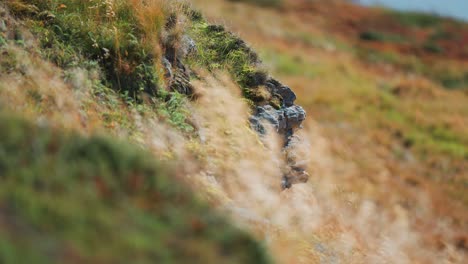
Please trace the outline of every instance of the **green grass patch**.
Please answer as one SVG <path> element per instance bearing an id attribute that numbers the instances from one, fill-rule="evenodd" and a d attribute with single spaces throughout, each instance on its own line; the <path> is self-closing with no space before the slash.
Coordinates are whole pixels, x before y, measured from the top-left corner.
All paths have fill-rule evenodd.
<path id="1" fill-rule="evenodd" d="M 16 15 L 32 19 L 34 30 L 41 42 L 41 47 L 46 57 L 62 68 L 73 66 L 80 62 L 76 58 L 80 56 L 88 60 L 97 61 L 102 69 L 105 76 L 105 82 L 116 90 L 121 91 L 128 91 L 129 95 L 136 98 L 142 91 L 154 95 L 159 85 L 159 74 L 156 66 L 156 58 L 150 43 L 145 42 L 146 36 L 128 1 L 113 1 L 113 5 L 103 1 L 82 1 L 74 0 L 65 2 L 56 0 L 50 1 L 30 1 L 30 6 L 34 6 L 37 11 L 32 13 L 24 13 L 24 11 L 16 11 Z M 163 26 L 165 18 L 163 14 L 159 19 L 159 28 Z"/>
<path id="2" fill-rule="evenodd" d="M 170 124 L 187 134 L 191 133 L 195 129 L 186 122 L 190 113 L 186 108 L 185 99 L 177 93 L 168 93 L 163 89 L 157 89 L 160 84 L 158 69 L 155 61 L 159 55 L 152 53 L 153 48 L 145 41 L 146 37 L 128 2 L 129 1 L 116 1 L 112 7 L 113 13 L 109 14 L 109 6 L 100 1 L 68 1 L 65 6 L 59 1 L 32 1 L 35 12 L 16 11 L 15 14 L 26 21 L 39 41 L 38 53 L 45 59 L 52 62 L 62 69 L 64 82 L 73 78 L 72 73 L 78 68 L 93 74 L 92 85 L 93 92 L 100 103 L 107 106 L 108 110 L 102 113 L 103 120 L 110 125 L 114 122 L 133 132 L 128 116 L 121 114 L 122 107 L 128 107 L 136 110 L 141 113 L 150 112 L 156 112 Z M 7 46 L 0 46 L 0 49 L 5 50 L 0 65 L 0 72 L 7 73 L 21 70 L 14 50 L 9 50 Z M 144 100 L 144 93 L 152 95 L 151 100 Z M 8 39 L 7 43 L 14 42 Z"/>
<path id="3" fill-rule="evenodd" d="M 245 42 L 233 34 L 225 30 L 223 26 L 215 25 L 209 25 L 205 22 L 201 20 L 194 23 L 190 33 L 197 43 L 198 51 L 190 63 L 205 67 L 211 70 L 221 69 L 226 70 L 230 73 L 235 81 L 240 85 L 243 90 L 245 97 L 250 100 L 255 100 L 252 95 L 259 86 L 264 84 L 268 75 L 265 70 L 259 67 L 260 62 L 257 54 L 250 49 Z"/>
<path id="4" fill-rule="evenodd" d="M 90 263 L 267 263 L 268 259 L 262 247 L 247 234 L 233 227 L 195 198 L 185 186 L 175 179 L 171 171 L 152 158 L 152 155 L 140 149 L 102 137 L 85 138 L 75 134 L 52 130 L 46 127 L 38 127 L 21 120 L 0 114 L 0 220 L 0 263 L 64 263 L 76 261 Z"/>
<path id="5" fill-rule="evenodd" d="M 263 59 L 267 64 L 271 65 L 273 71 L 279 74 L 294 76 L 304 76 L 312 79 L 313 78 L 317 77 L 318 70 L 316 69 L 317 67 L 305 61 L 303 57 L 297 56 L 291 56 L 287 54 L 271 50 L 267 50 L 261 54 Z"/>
<path id="6" fill-rule="evenodd" d="M 438 79 L 443 86 L 449 89 L 461 89 L 468 90 L 468 71 L 458 71 L 456 72 L 443 70 L 439 72 L 436 72 L 434 76 Z"/>
<path id="7" fill-rule="evenodd" d="M 426 124 L 419 122 L 408 112 L 401 109 L 399 99 L 385 92 L 374 95 L 379 98 L 378 104 L 372 103 L 364 104 L 363 110 L 372 117 L 371 119 L 381 123 L 388 127 L 397 127 L 402 131 L 404 144 L 415 149 L 421 156 L 426 157 L 436 155 L 447 155 L 456 159 L 468 159 L 468 138 L 455 133 L 441 124 L 437 125 Z M 373 96 L 371 94 L 366 95 L 361 92 L 356 95 L 364 98 Z"/>
<path id="8" fill-rule="evenodd" d="M 328 50 L 351 51 L 352 47 L 347 43 L 337 38 L 332 35 L 315 35 L 308 32 L 299 32 L 293 31 L 291 32 L 285 32 L 285 37 L 292 40 L 299 42 L 307 46 Z"/>
<path id="9" fill-rule="evenodd" d="M 389 88 L 385 89 L 375 87 L 367 81 L 356 75 L 356 81 L 347 85 L 350 90 L 347 100 L 358 103 L 346 105 L 345 103 L 340 103 L 341 108 L 337 108 L 350 119 L 363 120 L 366 124 L 376 128 L 393 129 L 398 129 L 402 135 L 402 143 L 413 149 L 418 154 L 422 157 L 439 157 L 443 156 L 452 158 L 456 160 L 468 160 L 468 137 L 452 130 L 441 123 L 439 124 L 428 123 L 427 121 L 417 119 L 413 110 L 409 109 L 405 105 L 401 98 L 397 97 L 390 92 Z"/>
<path id="10" fill-rule="evenodd" d="M 393 52 L 383 52 L 378 50 L 361 48 L 357 50 L 356 55 L 361 59 L 370 63 L 377 64 L 390 64 L 404 71 L 424 76 L 438 83 L 446 89 L 460 90 L 464 90 L 468 89 L 468 72 L 462 67 L 456 67 L 452 65 L 448 65 L 450 62 L 439 62 L 437 63 L 425 62 L 417 56 L 411 55 L 404 55 Z M 424 50 L 437 54 L 445 52 L 443 48 L 434 43 L 430 42 L 423 45 Z"/>
<path id="11" fill-rule="evenodd" d="M 171 94 L 167 94 L 167 99 L 159 104 L 156 110 L 160 116 L 166 119 L 167 122 L 177 128 L 181 131 L 187 133 L 194 132 L 194 128 L 186 122 L 188 118 L 186 117 L 190 115 L 190 111 L 187 107 L 187 98 L 183 95 L 176 92 Z"/>

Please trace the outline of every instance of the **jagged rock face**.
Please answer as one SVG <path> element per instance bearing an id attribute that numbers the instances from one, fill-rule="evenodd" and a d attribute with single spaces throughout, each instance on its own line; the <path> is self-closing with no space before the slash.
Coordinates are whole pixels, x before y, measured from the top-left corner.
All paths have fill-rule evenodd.
<path id="1" fill-rule="evenodd" d="M 270 125 L 281 135 L 283 135 L 286 142 L 287 143 L 289 137 L 293 135 L 294 129 L 300 128 L 301 124 L 305 119 L 306 113 L 302 107 L 295 105 L 288 107 L 282 108 L 278 110 L 269 105 L 263 106 L 257 106 L 254 115 L 250 117 L 251 127 L 261 135 L 265 135 L 267 131 L 265 127 L 265 121 Z"/>
<path id="2" fill-rule="evenodd" d="M 176 91 L 180 93 L 188 96 L 192 96 L 194 93 L 194 87 L 191 85 L 190 80 L 190 70 L 183 64 L 179 58 L 175 58 L 175 62 L 171 64 L 170 62 L 170 65 L 172 69 L 172 75 L 170 79 L 168 79 L 169 81 L 169 87 L 171 91 Z"/>
<path id="3" fill-rule="evenodd" d="M 168 81 L 168 86 L 171 91 L 177 91 L 177 92 L 191 97 L 194 93 L 194 88 L 190 82 L 190 70 L 182 63 L 181 59 L 185 58 L 192 53 L 196 51 L 196 46 L 194 41 L 189 37 L 184 35 L 181 42 L 181 48 L 177 49 L 170 47 L 166 48 L 166 52 L 163 59 L 162 63 L 165 69 L 165 76 Z"/>
<path id="4" fill-rule="evenodd" d="M 197 49 L 195 41 L 187 35 L 181 36 L 179 41 L 173 41 L 178 38 L 173 36 L 168 36 L 164 44 L 165 53 L 162 62 L 165 69 L 165 75 L 169 89 L 188 96 L 192 96 L 194 93 L 194 88 L 190 82 L 190 77 L 191 71 L 183 64 L 182 60 L 188 57 L 197 51 Z M 170 31 L 173 28 L 179 23 L 178 18 L 174 13 L 168 19 L 165 26 L 166 30 Z"/>
<path id="5" fill-rule="evenodd" d="M 295 155 L 295 146 L 301 142 L 293 133 L 300 128 L 302 123 L 306 117 L 306 112 L 302 107 L 294 104 L 296 97 L 295 93 L 288 87 L 276 80 L 271 78 L 267 80 L 266 85 L 272 94 L 279 95 L 282 103 L 280 109 L 276 109 L 270 105 L 257 106 L 253 114 L 250 118 L 250 122 L 252 129 L 256 131 L 261 135 L 265 135 L 268 131 L 266 125 L 272 126 L 275 131 L 283 137 L 284 141 L 284 151 L 287 167 L 285 168 L 282 183 L 282 189 L 289 188 L 296 183 L 303 183 L 307 182 L 309 176 L 304 165 L 297 162 L 302 158 Z"/>

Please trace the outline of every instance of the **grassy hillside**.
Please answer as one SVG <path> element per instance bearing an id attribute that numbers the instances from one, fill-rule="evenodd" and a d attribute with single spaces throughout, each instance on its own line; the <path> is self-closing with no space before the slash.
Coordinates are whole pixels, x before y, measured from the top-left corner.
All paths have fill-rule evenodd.
<path id="1" fill-rule="evenodd" d="M 71 1 L 65 5 L 54 1 L 29 3 L 9 0 L 6 7 L 1 7 L 2 23 L 0 69 L 2 81 L 0 87 L 2 112 L 0 120 L 0 263 L 131 263 L 269 263 L 269 259 L 262 246 L 249 235 L 221 217 L 196 196 L 172 165 L 158 161 L 157 157 L 168 159 L 168 152 L 151 153 L 146 149 L 121 142 L 116 138 L 93 136 L 105 132 L 118 137 L 133 138 L 133 142 L 141 142 L 141 135 L 133 118 L 135 113 L 168 124 L 167 129 L 190 136 L 193 129 L 186 121 L 183 96 L 161 89 L 163 82 L 160 78 L 159 57 L 149 44 L 145 45 L 143 34 L 154 32 L 142 30 L 143 25 L 136 26 L 138 14 L 130 12 L 130 2 L 120 1 L 110 17 L 100 16 L 99 11 L 111 12 L 104 3 L 100 6 L 93 2 Z M 153 18 L 165 19 L 164 14 L 155 13 Z M 144 94 L 153 96 L 150 101 Z"/>
<path id="2" fill-rule="evenodd" d="M 466 257 L 467 217 L 466 213 L 468 164 L 467 159 L 467 99 L 465 73 L 467 68 L 465 52 L 467 25 L 462 22 L 425 14 L 400 12 L 378 8 L 361 7 L 345 1 L 284 1 L 278 6 L 259 8 L 241 1 L 195 1 L 211 21 L 225 22 L 260 52 L 261 58 L 270 69 L 297 92 L 299 101 L 313 118 L 304 133 L 311 141 L 311 184 L 315 186 L 314 194 L 325 209 L 339 223 L 330 223 L 331 219 L 318 220 L 317 227 L 311 229 L 338 244 L 351 232 L 356 232 L 371 244 L 399 248 L 407 252 L 408 260 L 383 254 L 385 259 L 395 263 L 424 261 L 433 262 L 428 256 L 436 252 L 449 252 L 453 246 L 461 256 L 450 261 L 461 262 Z M 412 241 L 408 233 L 417 234 L 422 249 L 426 247 L 431 253 L 415 250 L 410 253 Z M 392 224 L 407 223 L 396 231 L 390 231 Z M 381 239 L 384 232 L 392 242 L 387 246 Z M 376 225 L 380 231 L 358 227 L 362 225 Z M 360 243 L 355 241 L 350 246 L 358 252 Z M 371 214 L 382 215 L 378 220 L 366 214 L 370 210 Z M 446 228 L 440 228 L 447 221 L 453 223 Z M 348 218 L 360 219 L 356 223 Z"/>
<path id="3" fill-rule="evenodd" d="M 1 174 L 0 201 L 0 262 L 5 263 L 92 263 L 126 263 L 130 262 L 145 263 L 184 263 L 189 261 L 199 263 L 268 263 L 265 252 L 250 236 L 233 227 L 225 220 L 218 216 L 192 195 L 180 180 L 175 179 L 172 171 L 161 165 L 143 150 L 103 137 L 85 138 L 74 133 L 53 130 L 45 126 L 36 126 L 17 118 L 8 117 L 2 112 L 0 119 L 0 168 Z"/>
<path id="4" fill-rule="evenodd" d="M 162 262 L 167 263 L 181 263 L 189 261 L 201 263 L 212 262 L 235 263 L 266 263 L 267 259 L 261 247 L 247 235 L 232 227 L 195 198 L 180 182 L 172 178 L 170 170 L 164 168 L 142 150 L 101 137 L 84 138 L 74 134 L 31 125 L 24 121 L 2 115 L 0 133 L 2 137 L 0 167 L 2 172 L 0 193 L 1 201 L 1 235 L 0 259 L 5 263 L 26 263 L 32 261 L 36 263 L 76 263 L 80 262 L 119 263 L 133 262 L 144 263 Z"/>
<path id="5" fill-rule="evenodd" d="M 101 263 L 137 262 L 268 263 L 270 254 L 277 263 L 465 263 L 468 256 L 468 191 L 468 129 L 466 40 L 468 26 L 460 21 L 423 14 L 362 7 L 346 1 L 206 0 L 183 1 L 151 0 L 28 1 L 10 0 L 0 3 L 0 207 L 0 263 L 52 262 Z M 247 123 L 257 106 L 270 106 L 273 111 L 284 109 L 284 97 L 268 88 L 265 81 L 273 76 L 297 92 L 297 102 L 306 108 L 309 117 L 290 143 L 296 150 L 284 149 L 284 140 L 273 132 L 259 137 Z M 281 192 L 280 183 L 290 159 L 309 169 L 310 181 Z"/>

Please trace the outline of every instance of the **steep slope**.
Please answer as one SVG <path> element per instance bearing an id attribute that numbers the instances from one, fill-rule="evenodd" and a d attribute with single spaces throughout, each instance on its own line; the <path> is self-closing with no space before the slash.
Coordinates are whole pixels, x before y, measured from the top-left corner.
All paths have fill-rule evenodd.
<path id="1" fill-rule="evenodd" d="M 406 71 L 396 62 L 376 63 L 363 60 L 360 44 L 333 22 L 345 23 L 368 10 L 337 1 L 276 1 L 266 9 L 239 1 L 206 0 L 192 1 L 202 12 L 197 12 L 181 1 L 152 0 L 148 1 L 6 1 L 15 18 L 2 11 L 0 73 L 0 105 L 8 115 L 14 113 L 39 126 L 52 127 L 52 131 L 73 130 L 77 138 L 101 132 L 145 149 L 133 158 L 173 164 L 175 177 L 187 183 L 199 198 L 265 243 L 274 259 L 280 263 L 310 263 L 333 262 L 356 263 L 463 263 L 466 258 L 467 224 L 466 201 L 466 96 L 462 89 L 451 92 L 421 72 Z M 288 88 L 267 74 L 268 69 L 297 92 L 297 100 L 312 116 L 301 131 L 295 131 L 303 118 L 298 114 L 292 128 L 301 141 L 281 125 L 280 118 L 296 99 Z M 201 261 L 230 261 L 219 256 L 217 235 L 228 239 L 228 234 L 218 233 L 199 248 L 195 240 L 188 241 L 189 252 L 182 250 L 181 257 L 203 254 Z M 134 202 L 130 195 L 118 209 L 103 207 L 108 220 L 122 213 L 124 220 L 111 222 L 108 228 L 115 230 L 126 223 L 127 210 L 154 205 L 152 197 Z M 118 249 L 101 253 L 111 262 L 123 259 L 119 252 L 160 252 L 158 247 L 146 247 L 147 243 L 115 239 Z M 281 192 L 280 179 L 297 172 L 301 176 L 307 166 L 311 169 L 309 182 Z M 236 249 L 232 260 L 264 258 L 256 243 L 248 242 Z M 190 202 L 178 209 L 179 202 L 172 208 L 198 215 L 207 213 Z M 29 247 L 7 236 L 5 253 Z M 174 229 L 197 231 L 200 223 L 196 221 L 182 223 Z M 143 238 L 154 227 L 134 225 Z M 34 232 L 24 236 L 27 245 L 35 245 Z M 154 224 L 160 220 L 158 215 L 142 213 Z M 54 235 L 60 225 L 45 228 L 45 234 Z M 91 261 L 101 261 L 95 250 L 87 254 Z M 53 207 L 54 203 L 47 200 L 39 206 Z M 84 234 L 94 235 L 94 230 L 84 228 Z M 259 50 L 257 55 L 243 38 Z M 79 198 L 71 197 L 66 204 L 72 204 Z M 26 131 L 35 131 L 34 126 L 26 125 Z M 16 228 L 6 224 L 6 233 Z M 30 223 L 23 216 L 11 215 Z M 123 193 L 129 185 L 121 184 Z M 26 205 L 34 202 L 27 196 Z M 177 233 L 168 226 L 170 234 Z"/>
<path id="2" fill-rule="evenodd" d="M 2 139 L 0 145 L 0 235 L 0 262 L 5 263 L 125 263 L 129 262 L 148 263 L 160 262 L 169 263 L 270 263 L 262 245 L 215 213 L 189 191 L 183 176 L 168 163 L 164 166 L 146 149 L 128 146 L 115 139 L 84 135 L 104 132 L 141 142 L 141 130 L 150 128 L 148 123 L 151 119 L 155 122 L 158 115 L 169 120 L 168 125 L 160 124 L 166 136 L 185 141 L 180 133 L 189 133 L 184 120 L 178 120 L 172 116 L 176 110 L 181 115 L 176 98 L 168 100 L 160 109 L 137 103 L 107 88 L 101 83 L 99 70 L 93 63 L 84 68 L 84 63 L 92 63 L 68 49 L 71 59 L 62 54 L 52 53 L 40 46 L 38 40 L 29 32 L 26 24 L 15 19 L 2 7 L 1 11 L 2 37 L 0 67 L 1 118 L 0 132 Z M 58 67 L 44 60 L 49 55 L 59 58 L 69 58 L 65 63 L 76 62 L 80 64 Z M 176 149 L 162 149 L 160 145 L 155 155 L 164 156 L 167 151 L 176 153 Z M 144 113 L 148 115 L 144 126 L 140 124 Z M 55 53 L 63 47 L 51 46 Z M 181 132 L 171 130 L 170 126 L 177 126 Z M 15 118 L 10 115 L 19 115 L 23 118 Z M 153 126 L 152 134 L 158 131 Z M 169 138 L 165 143 L 171 145 Z"/>
<path id="3" fill-rule="evenodd" d="M 143 28 L 135 28 L 129 21 L 128 6 L 125 1 L 116 2 L 116 7 L 104 1 L 97 6 L 77 1 L 62 4 L 58 2 L 39 2 L 30 4 L 20 1 L 9 1 L 6 9 L 2 9 L 1 80 L 0 85 L 1 105 L 5 112 L 20 115 L 30 122 L 60 130 L 67 129 L 75 131 L 78 143 L 81 135 L 105 133 L 142 145 L 157 158 L 174 162 L 178 168 L 176 174 L 187 180 L 205 200 L 230 211 L 249 206 L 251 201 L 259 198 L 260 190 L 276 199 L 286 165 L 281 149 L 286 138 L 277 138 L 276 133 L 268 133 L 263 144 L 248 125 L 252 100 L 242 100 L 241 92 L 248 96 L 248 90 L 267 83 L 249 84 L 249 74 L 255 65 L 245 68 L 249 62 L 242 62 L 237 69 L 215 68 L 204 65 L 210 72 L 203 69 L 204 61 L 198 58 L 191 62 L 197 70 L 195 81 L 189 85 L 195 88 L 200 99 L 191 103 L 173 88 L 171 75 L 164 81 L 159 60 L 173 71 L 174 77 L 183 67 L 172 61 L 164 63 L 164 57 L 169 58 L 170 51 L 157 53 L 159 48 L 146 45 L 146 34 L 153 33 L 135 20 L 129 20 Z M 123 261 L 126 256 L 112 253 L 128 250 L 128 257 L 137 254 L 143 262 L 158 259 L 181 261 L 186 257 L 199 257 L 201 262 L 229 262 L 231 253 L 225 251 L 226 257 L 216 255 L 223 250 L 223 242 L 207 236 L 206 241 L 196 235 L 193 240 L 177 240 L 177 229 L 195 229 L 210 230 L 202 220 L 183 216 L 179 226 L 165 227 L 180 247 L 161 257 L 157 251 L 168 246 L 149 248 L 131 248 L 133 242 L 112 238 L 116 245 L 105 245 L 81 249 L 81 236 L 94 236 L 95 232 L 90 225 L 82 225 L 75 236 L 67 237 L 68 231 L 75 235 L 74 217 L 63 214 L 61 231 L 55 224 L 45 230 L 40 227 L 44 219 L 40 213 L 33 223 L 22 216 L 7 212 L 5 217 L 11 217 L 31 227 L 33 231 L 24 234 L 24 241 L 15 242 L 10 235 L 5 235 L 5 249 L 1 252 L 6 261 L 22 261 L 42 255 L 45 261 L 71 261 L 75 258 L 91 261 Z M 119 181 L 114 178 L 120 173 L 125 177 L 134 175 L 121 172 L 99 170 L 109 166 L 106 159 L 98 159 L 90 164 L 88 160 L 76 168 L 89 167 L 84 173 L 107 175 L 106 182 L 92 180 L 89 184 L 99 192 L 107 193 L 107 184 L 112 185 Z M 34 232 L 71 244 L 72 257 L 64 259 L 44 256 L 49 250 L 62 254 L 66 250 L 54 244 L 48 250 L 34 249 L 35 241 Z M 259 246 L 245 237 L 244 249 L 233 249 L 232 261 L 268 261 Z M 48 197 L 62 198 L 64 204 L 69 204 L 71 211 L 91 220 L 100 215 L 86 215 L 74 201 L 81 200 L 81 190 L 73 197 L 60 197 L 52 191 L 47 193 Z M 106 208 L 107 202 L 97 198 L 92 203 L 103 203 L 103 222 L 115 218 L 117 214 L 128 215 L 121 207 L 111 210 Z M 135 239 L 146 239 L 144 235 L 154 235 L 154 243 L 166 243 L 157 234 L 137 225 Z M 62 153 L 53 149 L 43 155 L 52 155 L 46 165 L 67 168 L 60 160 Z M 196 209 L 198 205 L 190 203 L 184 209 L 182 200 L 179 207 L 170 210 L 190 213 L 193 208 L 195 215 L 211 215 Z M 151 44 L 167 43 L 173 28 L 165 26 L 164 33 Z M 115 156 L 111 163 L 118 163 L 126 157 L 116 154 L 122 151 L 117 148 L 117 153 L 91 153 L 98 156 L 105 155 Z M 280 95 L 276 95 L 276 108 L 291 107 L 291 99 L 285 103 Z M 226 231 L 216 233 L 228 243 L 234 241 L 226 224 Z M 37 207 L 54 211 L 54 201 L 38 202 Z M 136 9 L 136 18 L 154 15 L 156 19 L 163 14 L 149 12 L 140 14 Z M 57 143 L 57 148 L 72 146 L 67 137 Z M 142 217 L 157 226 L 160 215 Z M 22 201 L 36 211 L 36 205 L 32 204 L 35 194 Z M 111 223 L 104 228 L 117 230 L 125 221 Z M 92 158 L 87 151 L 93 144 L 84 143 L 83 158 Z M 34 129 L 26 126 L 24 136 L 35 138 Z M 222 37 L 229 41 L 241 41 L 224 31 Z M 282 126 L 283 134 L 291 136 L 292 127 Z M 182 16 L 186 14 L 175 7 L 168 5 L 167 8 Z M 77 182 L 63 182 L 63 188 L 73 188 Z M 288 89 L 274 80 L 272 88 Z M 19 255 L 20 249 L 29 248 L 31 254 Z M 15 176 L 11 174 L 13 192 L 21 186 L 15 186 Z M 124 34 L 136 42 L 121 39 L 119 34 Z M 266 130 L 270 128 L 257 120 L 257 125 Z M 13 227 L 7 224 L 4 232 L 13 232 Z M 251 157 L 265 161 L 261 167 Z M 130 157 L 131 161 L 142 159 L 143 155 Z M 9 134 L 10 123 L 6 123 L 4 132 Z M 234 51 L 243 56 L 245 47 Z M 242 188 L 250 188 L 248 193 L 237 192 Z M 43 169 L 39 166 L 31 169 L 32 173 Z M 197 250 L 192 242 L 204 245 Z M 222 248 L 209 248 L 212 242 Z M 21 137 L 13 145 L 22 145 Z M 11 148 L 6 155 L 16 155 Z M 274 210 L 265 199 L 262 203 Z M 234 237 L 243 235 L 232 230 Z M 124 188 L 127 184 L 118 184 L 117 188 Z M 103 143 L 105 152 L 110 143 Z M 133 206 L 122 205 L 129 211 Z M 205 107 L 216 104 L 223 103 L 217 107 Z M 59 172 L 56 178 L 66 177 Z M 179 219 L 171 219 L 176 226 Z M 270 149 L 265 148 L 266 143 L 272 145 Z M 21 163 L 26 170 L 28 164 Z M 162 8 L 156 4 L 152 8 Z M 152 178 L 148 173 L 144 178 Z"/>
<path id="4" fill-rule="evenodd" d="M 163 167 L 142 150 L 102 137 L 84 138 L 73 133 L 53 130 L 43 125 L 39 127 L 1 113 L 0 132 L 0 168 L 1 174 L 0 201 L 0 262 L 5 263 L 121 263 L 135 262 L 142 263 L 184 263 L 188 262 L 207 263 L 269 263 L 263 250 L 250 236 L 231 226 L 195 198 L 182 183 L 177 181 L 169 170 Z"/>
<path id="5" fill-rule="evenodd" d="M 427 70 L 442 65 L 448 69 L 456 69 L 453 76 L 462 76 L 467 67 L 463 58 L 447 60 L 442 52 L 434 57 L 429 50 L 408 59 L 417 67 L 405 67 L 400 59 L 409 58 L 408 54 L 395 49 L 387 50 L 381 40 L 372 43 L 359 37 L 361 30 L 374 25 L 377 31 L 384 31 L 386 23 L 400 24 L 402 19 L 407 23 L 427 19 L 435 21 L 446 30 L 459 29 L 459 35 L 465 35 L 465 24 L 441 18 L 361 7 L 342 1 L 284 1 L 282 6 L 265 9 L 246 4 L 212 0 L 195 2 L 211 21 L 223 22 L 258 49 L 266 64 L 297 92 L 298 101 L 312 117 L 303 133 L 310 143 L 310 188 L 302 194 L 298 190 L 306 186 L 295 187 L 296 204 L 303 198 L 304 204 L 297 213 L 296 227 L 313 242 L 320 235 L 322 244 L 315 249 L 323 252 L 333 259 L 343 259 L 347 262 L 384 262 L 399 263 L 448 261 L 462 264 L 466 257 L 467 226 L 466 193 L 467 162 L 466 157 L 466 95 L 461 77 L 458 89 L 448 89 Z M 411 32 L 438 31 L 438 27 L 411 28 Z M 367 60 L 362 56 L 378 58 L 397 58 L 398 60 Z M 460 45 L 462 38 L 446 45 Z M 329 241 L 331 248 L 323 247 L 324 241 Z M 361 51 L 369 45 L 374 45 L 372 50 Z"/>

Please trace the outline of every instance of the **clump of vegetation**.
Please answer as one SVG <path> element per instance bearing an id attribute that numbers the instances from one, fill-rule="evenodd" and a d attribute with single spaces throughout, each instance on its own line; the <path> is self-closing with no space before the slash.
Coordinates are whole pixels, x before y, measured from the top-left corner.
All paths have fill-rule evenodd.
<path id="1" fill-rule="evenodd" d="M 117 95 L 128 105 L 137 109 L 150 108 L 157 112 L 170 123 L 184 132 L 192 132 L 194 128 L 187 123 L 189 112 L 185 110 L 184 98 L 174 93 L 167 92 L 164 87 L 163 77 L 164 73 L 160 63 L 162 57 L 161 40 L 167 18 L 173 7 L 164 0 L 140 1 L 126 1 L 122 0 L 108 1 L 99 0 L 85 1 L 79 1 L 75 0 L 64 3 L 60 1 L 28 1 L 13 0 L 7 2 L 9 8 L 12 13 L 27 23 L 40 42 L 38 52 L 46 59 L 54 63 L 66 72 L 72 72 L 74 68 L 80 68 L 99 73 L 100 83 L 95 83 L 100 100 L 107 98 L 107 94 Z M 152 99 L 147 101 L 145 94 L 149 94 Z M 107 87 L 111 88 L 117 93 L 112 93 Z"/>
<path id="2" fill-rule="evenodd" d="M 224 69 L 229 71 L 233 77 L 243 90 L 244 95 L 247 99 L 255 101 L 264 100 L 264 96 L 261 96 L 261 92 L 257 92 L 259 86 L 264 85 L 268 77 L 266 71 L 259 67 L 260 61 L 257 54 L 250 49 L 245 42 L 231 33 L 225 30 L 223 26 L 215 25 L 209 25 L 203 21 L 199 21 L 194 23 L 192 30 L 192 34 L 199 48 L 197 54 L 192 63 L 196 63 L 209 69 L 209 70 Z"/>
<path id="3" fill-rule="evenodd" d="M 168 99 L 163 102 L 159 105 L 157 110 L 160 115 L 165 118 L 168 123 L 178 128 L 182 131 L 188 133 L 193 132 L 194 128 L 186 122 L 187 116 L 189 115 L 189 111 L 186 107 L 185 103 L 187 99 L 185 96 L 177 92 L 175 92 L 171 94 L 171 96 L 167 95 Z"/>
<path id="4" fill-rule="evenodd" d="M 446 70 L 440 69 L 439 71 L 434 73 L 435 74 L 434 76 L 442 85 L 448 89 L 454 89 L 452 90 L 461 89 L 468 90 L 468 71 L 458 70 L 444 69 Z"/>
<path id="5" fill-rule="evenodd" d="M 284 1 L 280 0 L 231 0 L 229 1 L 238 2 L 245 2 L 261 6 L 268 7 L 278 7 L 282 5 Z"/>
<path id="6" fill-rule="evenodd" d="M 383 32 L 369 30 L 361 33 L 359 37 L 363 40 L 368 41 L 388 42 L 395 43 L 404 43 L 409 41 L 404 37 L 405 36 L 400 35 Z"/>
<path id="7" fill-rule="evenodd" d="M 27 6 L 35 11 L 26 11 L 19 7 L 24 2 L 16 0 L 8 2 L 11 10 L 18 16 L 30 18 L 36 33 L 41 41 L 41 47 L 45 56 L 62 68 L 70 67 L 80 63 L 77 57 L 81 56 L 87 60 L 97 61 L 105 74 L 105 82 L 116 90 L 121 91 L 128 91 L 128 94 L 135 98 L 139 95 L 141 91 L 154 95 L 160 81 L 160 68 L 158 68 L 158 58 L 160 54 L 156 54 L 154 46 L 159 44 L 151 40 L 159 35 L 165 20 L 164 6 L 160 6 L 148 16 L 138 13 L 131 1 L 104 1 L 100 0 L 90 1 L 82 1 L 74 0 L 63 3 L 63 1 L 28 1 Z M 142 22 L 147 20 L 151 21 L 151 28 Z"/>
<path id="8" fill-rule="evenodd" d="M 231 226 L 201 203 L 165 168 L 140 149 L 102 137 L 85 138 L 81 136 L 31 125 L 27 122 L 0 114 L 0 213 L 0 263 L 73 263 L 77 262 L 96 263 L 188 263 L 269 263 L 268 259 L 262 247 L 248 235 Z"/>

